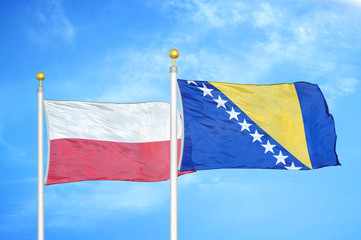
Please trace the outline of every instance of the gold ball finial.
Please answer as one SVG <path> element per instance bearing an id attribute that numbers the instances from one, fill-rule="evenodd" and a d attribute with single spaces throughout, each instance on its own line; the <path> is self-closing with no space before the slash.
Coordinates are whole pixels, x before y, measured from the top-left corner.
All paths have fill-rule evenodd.
<path id="1" fill-rule="evenodd" d="M 173 61 L 173 67 L 175 64 L 175 59 L 177 59 L 179 55 L 179 54 L 178 50 L 174 49 L 172 49 L 171 51 L 170 49 L 169 55 L 171 59 L 172 57 Z"/>
<path id="2" fill-rule="evenodd" d="M 40 87 L 42 82 L 45 78 L 45 74 L 41 72 L 39 72 L 36 76 L 36 77 L 40 82 Z"/>
<path id="3" fill-rule="evenodd" d="M 36 76 L 36 78 L 40 81 L 44 80 L 45 78 L 45 74 L 41 72 L 39 72 Z"/>
<path id="4" fill-rule="evenodd" d="M 178 58 L 179 54 L 178 50 L 174 49 L 172 49 L 171 51 L 170 49 L 169 56 L 173 59 L 174 59 Z"/>

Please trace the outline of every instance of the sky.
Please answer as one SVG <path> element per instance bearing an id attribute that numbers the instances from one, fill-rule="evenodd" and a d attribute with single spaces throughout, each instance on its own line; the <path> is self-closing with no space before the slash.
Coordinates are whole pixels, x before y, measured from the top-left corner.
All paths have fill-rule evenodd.
<path id="1" fill-rule="evenodd" d="M 45 99 L 128 103 L 151 101 L 170 101 L 169 68 L 172 64 L 168 51 L 176 47 L 181 55 L 177 58 L 178 77 L 183 79 L 255 84 L 267 84 L 305 81 L 319 84 L 335 120 L 337 138 L 336 150 L 342 166 L 309 171 L 287 171 L 231 169 L 200 171 L 180 177 L 178 183 L 179 240 L 257 239 L 361 239 L 361 180 L 359 171 L 361 167 L 361 148 L 357 138 L 361 133 L 361 67 L 361 0 L 249 1 L 228 0 L 218 1 L 194 0 L 110 1 L 64 1 L 2 0 L 0 4 L 0 69 L 2 78 L 0 86 L 0 240 L 37 239 L 37 86 L 36 74 L 41 71 L 47 76 L 43 82 Z M 126 239 L 169 239 L 169 181 L 152 183 L 109 181 L 91 181 L 45 186 L 45 239 Z M 47 156 L 47 144 L 43 153 Z"/>

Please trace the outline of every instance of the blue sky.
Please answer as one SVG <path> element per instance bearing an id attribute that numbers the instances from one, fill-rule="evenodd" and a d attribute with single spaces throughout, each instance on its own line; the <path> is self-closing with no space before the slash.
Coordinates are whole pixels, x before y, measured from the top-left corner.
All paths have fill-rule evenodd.
<path id="1" fill-rule="evenodd" d="M 37 223 L 37 121 L 36 72 L 43 71 L 47 77 L 43 83 L 46 99 L 124 102 L 169 101 L 169 67 L 171 63 L 168 53 L 171 48 L 178 48 L 180 55 L 177 61 L 179 78 L 240 83 L 264 84 L 303 81 L 320 84 L 336 124 L 338 156 L 342 166 L 302 172 L 261 170 L 210 170 L 184 176 L 179 179 L 179 239 L 268 239 L 361 239 L 361 189 L 360 185 L 361 149 L 357 137 L 361 135 L 360 119 L 361 115 L 361 69 L 361 0 L 253 1 L 226 0 L 222 1 L 191 0 L 151 1 L 4 1 L 0 2 L 0 66 L 2 79 L 0 85 L 0 239 L 36 239 Z M 56 185 L 45 187 L 45 239 L 169 239 L 169 182 L 146 183 L 95 181 Z"/>

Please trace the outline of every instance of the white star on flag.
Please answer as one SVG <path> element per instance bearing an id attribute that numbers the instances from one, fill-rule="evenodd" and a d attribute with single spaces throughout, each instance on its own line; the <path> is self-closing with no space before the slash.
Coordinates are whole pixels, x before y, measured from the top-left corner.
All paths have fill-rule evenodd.
<path id="1" fill-rule="evenodd" d="M 230 117 L 229 120 L 233 119 L 233 118 L 237 119 L 238 122 L 238 115 L 241 113 L 239 112 L 234 111 L 234 108 L 232 107 L 231 111 L 226 111 L 229 115 L 230 113 Z"/>
<path id="2" fill-rule="evenodd" d="M 241 123 L 237 123 L 242 126 L 241 131 L 245 130 L 245 129 L 249 131 L 250 133 L 250 129 L 249 128 L 252 124 L 247 123 L 246 120 L 245 118 L 244 121 Z"/>
<path id="3" fill-rule="evenodd" d="M 216 103 L 217 101 L 217 108 L 221 106 L 225 108 L 226 109 L 225 103 L 228 101 L 221 99 L 221 96 L 219 95 L 218 99 L 213 99 Z"/>
<path id="4" fill-rule="evenodd" d="M 254 134 L 249 134 L 253 137 L 253 141 L 252 142 L 258 141 L 262 143 L 261 137 L 265 135 L 263 134 L 259 134 L 257 130 L 256 129 Z"/>
<path id="5" fill-rule="evenodd" d="M 269 140 L 267 140 L 267 144 L 261 144 L 261 147 L 262 145 L 265 149 L 265 154 L 269 151 L 273 153 L 274 153 L 273 148 L 277 145 L 274 145 L 270 144 Z"/>
<path id="6" fill-rule="evenodd" d="M 303 167 L 297 167 L 293 164 L 295 163 L 293 161 L 290 167 L 285 166 L 286 169 L 291 170 L 299 170 Z"/>
<path id="7" fill-rule="evenodd" d="M 274 156 L 277 160 L 276 165 L 281 162 L 285 165 L 286 164 L 285 159 L 289 156 L 284 156 L 280 150 L 279 155 L 274 155 Z"/>
<path id="8" fill-rule="evenodd" d="M 212 93 L 210 92 L 214 90 L 215 89 L 208 89 L 203 82 L 203 87 L 197 87 L 203 91 L 203 96 L 209 95 L 213 97 Z"/>
<path id="9" fill-rule="evenodd" d="M 189 84 L 193 83 L 193 84 L 198 86 L 196 82 L 192 80 L 187 80 L 188 85 Z"/>

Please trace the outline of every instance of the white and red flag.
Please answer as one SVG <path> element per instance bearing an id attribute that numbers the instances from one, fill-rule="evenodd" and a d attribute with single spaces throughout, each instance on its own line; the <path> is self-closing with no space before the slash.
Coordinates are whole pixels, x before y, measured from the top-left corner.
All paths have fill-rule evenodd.
<path id="1" fill-rule="evenodd" d="M 147 182 L 168 180 L 170 176 L 170 104 L 163 102 L 153 102 L 126 104 L 71 101 L 58 101 L 44 100 L 46 119 L 47 117 L 49 146 L 48 165 L 46 181 L 46 185 L 89 180 L 109 180 L 142 181 Z M 178 157 L 181 141 L 181 124 L 178 124 Z M 178 114 L 178 122 L 181 122 Z"/>

